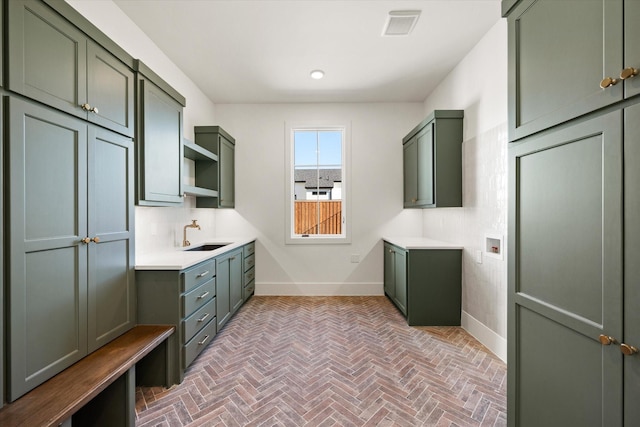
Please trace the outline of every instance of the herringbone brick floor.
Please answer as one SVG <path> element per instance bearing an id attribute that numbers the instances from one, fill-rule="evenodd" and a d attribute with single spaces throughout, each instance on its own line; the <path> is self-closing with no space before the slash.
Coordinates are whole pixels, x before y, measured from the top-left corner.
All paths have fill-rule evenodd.
<path id="1" fill-rule="evenodd" d="M 229 322 L 187 371 L 183 383 L 170 389 L 154 388 L 138 388 L 136 398 L 137 426 L 414 426 L 504 426 L 506 422 L 506 365 L 459 327 L 409 327 L 403 317 L 386 297 L 261 297 L 253 296 Z"/>

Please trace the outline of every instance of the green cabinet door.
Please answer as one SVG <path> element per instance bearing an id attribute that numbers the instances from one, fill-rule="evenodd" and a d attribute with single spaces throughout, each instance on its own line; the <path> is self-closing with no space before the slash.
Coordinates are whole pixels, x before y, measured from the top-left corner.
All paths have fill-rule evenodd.
<path id="1" fill-rule="evenodd" d="M 508 22 L 509 40 L 509 121 L 510 141 L 515 140 L 621 100 L 623 96 L 623 84 L 617 84 L 604 89 L 600 89 L 600 83 L 605 77 L 618 78 L 623 66 L 638 65 L 638 57 L 629 59 L 630 65 L 623 65 L 623 0 L 558 1 L 554 0 L 522 0 L 510 13 Z M 626 4 L 632 7 L 636 0 L 629 0 Z"/>
<path id="2" fill-rule="evenodd" d="M 640 118 L 640 103 L 626 109 L 624 113 L 624 136 L 625 140 L 624 153 L 625 158 L 624 179 L 624 227 L 625 231 L 624 250 L 624 272 L 625 284 L 624 293 L 625 299 L 624 314 L 624 343 L 640 349 L 640 295 L 640 184 Z M 637 403 L 637 398 L 640 394 L 640 358 L 637 354 L 624 357 L 624 412 L 625 426 L 630 427 L 636 425 L 640 417 L 640 407 Z"/>
<path id="3" fill-rule="evenodd" d="M 403 177 L 404 199 L 404 207 L 407 208 L 415 207 L 418 201 L 418 149 L 417 138 L 414 137 L 403 145 Z"/>
<path id="4" fill-rule="evenodd" d="M 395 296 L 394 300 L 402 313 L 406 316 L 407 314 L 407 288 L 408 284 L 407 279 L 407 252 L 398 248 L 394 248 L 394 270 Z"/>
<path id="5" fill-rule="evenodd" d="M 218 324 L 218 330 L 220 330 L 243 303 L 242 291 L 243 291 L 242 248 L 225 254 L 216 259 L 217 283 L 217 290 L 216 301 L 217 307 L 216 312 Z"/>
<path id="6" fill-rule="evenodd" d="M 617 111 L 546 134 L 532 137 L 510 147 L 509 246 L 518 250 L 509 252 L 508 307 L 508 423 L 512 426 L 618 426 L 622 425 L 623 358 L 617 345 L 602 346 L 598 336 L 622 337 L 623 283 L 622 257 L 623 175 L 622 113 Z"/>
<path id="7" fill-rule="evenodd" d="M 224 208 L 233 208 L 235 205 L 235 147 L 234 143 L 223 136 L 219 136 L 219 166 L 220 170 L 218 195 L 219 199 L 219 207 Z"/>
<path id="8" fill-rule="evenodd" d="M 393 246 L 385 242 L 384 245 L 384 292 L 393 300 L 395 297 L 395 259 Z"/>
<path id="9" fill-rule="evenodd" d="M 137 146 L 138 153 L 137 190 L 138 205 L 163 206 L 179 205 L 183 202 L 182 185 L 182 164 L 183 160 L 182 145 L 183 106 L 149 79 L 139 74 L 137 91 L 138 101 L 137 113 L 138 117 L 137 131 L 138 135 Z"/>
<path id="10" fill-rule="evenodd" d="M 136 324 L 134 253 L 134 179 L 133 168 L 134 156 L 132 139 L 94 127 L 89 127 L 88 162 L 89 166 L 88 235 L 95 240 L 88 247 L 88 269 L 89 273 L 88 288 L 88 351 L 93 351 L 125 332 Z"/>
<path id="11" fill-rule="evenodd" d="M 242 305 L 244 301 L 243 296 L 243 278 L 244 274 L 243 269 L 243 255 L 241 249 L 232 253 L 229 257 L 229 261 L 230 267 L 229 266 L 230 301 L 231 313 L 234 314 Z"/>
<path id="12" fill-rule="evenodd" d="M 85 34 L 43 2 L 34 0 L 17 0 L 8 2 L 8 53 L 11 60 L 8 64 L 8 88 L 38 101 L 128 136 L 134 136 L 134 75 L 131 69 L 114 56 L 88 38 Z"/>
<path id="13" fill-rule="evenodd" d="M 88 112 L 88 120 L 92 122 L 130 137 L 134 137 L 134 74 L 132 70 L 107 51 L 92 41 L 88 41 L 87 46 L 87 102 L 92 110 Z"/>
<path id="14" fill-rule="evenodd" d="M 216 258 L 216 306 L 217 330 L 219 332 L 229 319 L 231 318 L 230 274 L 230 263 L 227 256 Z"/>
<path id="15" fill-rule="evenodd" d="M 8 325 L 7 399 L 11 401 L 77 361 L 87 354 L 87 253 L 89 245 L 80 241 L 87 236 L 87 124 L 62 113 L 11 97 L 8 101 L 7 135 L 9 139 L 7 182 L 10 234 L 7 238 L 11 256 L 7 266 Z"/>
<path id="16" fill-rule="evenodd" d="M 55 12 L 42 2 L 34 0 L 12 0 L 7 2 L 8 41 L 7 46 L 9 61 L 7 65 L 7 85 L 9 89 L 76 116 L 86 118 L 87 112 L 82 110 L 82 105 L 87 103 L 87 58 L 87 36 Z"/>
<path id="17" fill-rule="evenodd" d="M 433 125 L 427 125 L 416 135 L 417 147 L 417 161 L 418 165 L 417 170 L 417 205 L 434 205 L 434 144 Z"/>

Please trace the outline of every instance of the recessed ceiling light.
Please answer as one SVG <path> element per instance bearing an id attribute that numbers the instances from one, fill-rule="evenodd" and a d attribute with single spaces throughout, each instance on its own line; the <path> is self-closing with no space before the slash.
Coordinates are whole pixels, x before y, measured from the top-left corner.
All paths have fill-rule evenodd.
<path id="1" fill-rule="evenodd" d="M 318 80 L 318 79 L 322 79 L 324 76 L 324 71 L 320 70 L 312 70 L 310 74 L 311 78 Z"/>
<path id="2" fill-rule="evenodd" d="M 406 10 L 402 11 L 390 11 L 384 26 L 382 34 L 384 36 L 404 36 L 409 34 L 413 29 L 421 13 L 421 10 Z"/>

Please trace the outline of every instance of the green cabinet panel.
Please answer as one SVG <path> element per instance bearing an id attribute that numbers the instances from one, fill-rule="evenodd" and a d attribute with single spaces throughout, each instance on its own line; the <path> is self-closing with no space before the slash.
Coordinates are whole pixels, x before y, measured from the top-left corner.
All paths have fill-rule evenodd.
<path id="1" fill-rule="evenodd" d="M 0 119 L 0 214 L 0 223 L 3 225 L 0 228 L 0 242 L 4 242 L 0 246 L 0 340 L 0 409 L 5 401 L 5 314 L 7 311 L 5 308 L 5 295 L 6 295 L 4 267 L 5 262 L 4 255 L 4 247 L 5 237 L 4 230 L 5 226 L 4 213 L 4 189 L 5 181 L 3 164 L 4 160 L 5 145 L 4 140 L 4 123 Z M 0 103 L 0 117 L 4 117 L 4 110 L 3 106 L 4 102 L 4 94 L 0 92 L 2 96 Z M 2 26 L 2 12 L 0 10 L 0 29 Z M 2 58 L 1 53 L 2 48 L 0 46 L 0 63 Z M 4 2 L 0 1 L 0 8 L 1 10 Z"/>
<path id="2" fill-rule="evenodd" d="M 462 251 L 458 249 L 404 249 L 385 241 L 384 246 L 384 286 L 385 292 L 407 319 L 408 325 L 415 326 L 460 325 L 461 316 L 462 258 Z"/>
<path id="3" fill-rule="evenodd" d="M 627 58 L 629 65 L 623 64 L 623 0 L 558 1 L 552 0 L 523 0 L 511 10 L 508 21 L 509 41 L 509 118 L 510 140 L 515 140 L 622 100 L 625 85 L 618 83 L 603 90 L 599 85 L 605 77 L 618 78 L 623 68 L 634 63 L 638 66 L 639 57 Z M 627 4 L 632 5 L 636 0 L 630 0 Z"/>
<path id="4" fill-rule="evenodd" d="M 404 208 L 449 207 L 462 207 L 462 136 L 463 110 L 436 110 L 410 132 L 403 140 Z"/>
<path id="5" fill-rule="evenodd" d="M 8 40 L 7 47 L 10 60 L 7 66 L 7 87 L 11 90 L 71 114 L 128 136 L 133 136 L 134 125 L 133 102 L 134 75 L 131 69 L 94 42 L 75 26 L 44 3 L 36 0 L 18 0 L 8 2 Z"/>
<path id="6" fill-rule="evenodd" d="M 183 202 L 182 179 L 182 161 L 183 157 L 182 144 L 184 98 L 170 91 L 170 87 L 137 60 L 138 73 L 136 82 L 137 104 L 136 108 L 137 114 L 137 204 L 148 206 L 164 206 L 179 205 Z"/>
<path id="7" fill-rule="evenodd" d="M 201 335 L 202 331 L 213 331 L 213 335 L 209 332 L 206 345 L 211 341 L 216 330 L 216 297 L 218 285 L 216 278 L 216 261 L 208 260 L 184 270 L 140 270 L 136 271 L 137 305 L 138 322 L 142 324 L 167 324 L 176 326 L 176 338 L 169 347 L 168 379 L 170 384 L 181 383 L 184 377 L 184 372 L 204 346 L 191 344 Z"/>
<path id="8" fill-rule="evenodd" d="M 196 167 L 196 181 L 203 183 L 198 185 L 213 189 L 217 192 L 217 196 L 197 198 L 197 207 L 230 208 L 235 207 L 235 139 L 219 126 L 194 126 L 195 138 L 195 143 L 217 156 L 217 161 L 209 164 L 200 170 Z"/>
<path id="9" fill-rule="evenodd" d="M 640 184 L 640 119 L 640 103 L 624 109 L 624 227 L 625 232 L 624 243 L 624 276 L 625 280 L 624 297 L 624 342 L 635 347 L 640 348 L 640 293 Z M 624 357 L 624 419 L 627 426 L 633 425 L 640 417 L 640 407 L 637 403 L 637 398 L 640 394 L 640 357 L 636 355 Z"/>
<path id="10" fill-rule="evenodd" d="M 624 40 L 626 41 L 624 47 L 624 68 L 633 68 L 640 71 L 640 44 L 636 42 L 640 39 L 640 28 L 637 24 L 640 20 L 640 3 L 636 0 L 625 0 L 624 5 Z M 637 74 L 635 77 L 624 80 L 625 94 L 625 98 L 629 98 L 636 95 L 640 94 L 640 78 Z"/>
<path id="11" fill-rule="evenodd" d="M 7 237 L 12 255 L 7 271 L 8 303 L 8 361 L 9 370 L 8 399 L 13 400 L 136 324 L 133 303 L 133 241 L 132 182 L 133 142 L 128 138 L 96 128 L 68 115 L 16 98 L 7 98 L 9 151 L 8 189 L 11 234 Z"/>
<path id="12" fill-rule="evenodd" d="M 617 346 L 601 346 L 599 335 L 622 337 L 623 291 L 622 249 L 623 245 L 623 167 L 622 112 L 615 111 L 562 129 L 526 139 L 510 147 L 510 214 L 509 247 L 518 249 L 509 254 L 509 309 L 508 313 L 509 425 L 535 425 L 562 426 L 568 424 L 613 426 L 622 424 L 622 356 Z"/>

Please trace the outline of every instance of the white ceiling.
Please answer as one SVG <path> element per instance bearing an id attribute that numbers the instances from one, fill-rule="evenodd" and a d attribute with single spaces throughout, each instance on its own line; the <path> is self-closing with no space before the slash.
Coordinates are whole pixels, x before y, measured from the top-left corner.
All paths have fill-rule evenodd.
<path id="1" fill-rule="evenodd" d="M 328 102 L 362 102 L 423 101 L 434 88 L 500 18 L 500 0 L 247 0 L 113 0 L 215 103 Z M 393 10 L 421 10 L 421 15 L 411 35 L 400 37 L 381 37 L 388 12 Z M 321 68 L 326 74 L 323 80 L 311 80 L 309 72 Z"/>

